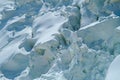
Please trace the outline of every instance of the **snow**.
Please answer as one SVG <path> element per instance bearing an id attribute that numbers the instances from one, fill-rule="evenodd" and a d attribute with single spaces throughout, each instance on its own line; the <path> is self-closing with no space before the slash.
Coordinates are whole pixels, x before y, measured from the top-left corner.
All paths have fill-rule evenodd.
<path id="1" fill-rule="evenodd" d="M 36 28 L 37 26 L 38 28 L 36 32 L 39 32 L 41 34 L 36 36 L 39 38 L 37 43 L 35 44 L 42 43 L 46 42 L 54 38 L 53 34 L 58 33 L 60 32 L 58 32 L 62 24 L 67 21 L 64 17 L 58 15 L 57 17 L 56 15 L 57 13 L 56 12 L 54 13 L 49 12 L 49 13 L 44 14 L 46 15 L 40 16 L 40 17 L 35 19 L 34 22 L 36 22 L 32 25 Z"/>
<path id="2" fill-rule="evenodd" d="M 92 27 L 101 22 L 99 22 L 98 20 L 98 22 L 94 22 L 89 25 L 86 26 L 79 29 L 81 30 L 88 29 L 86 28 Z"/>
<path id="3" fill-rule="evenodd" d="M 14 2 L 10 0 L 2 0 L 0 1 L 0 5 L 1 9 L 0 7 L 0 12 L 4 10 L 4 9 L 9 11 L 10 10 L 14 10 Z"/>
<path id="4" fill-rule="evenodd" d="M 120 64 L 120 24 L 120 0 L 25 0 L 0 0 L 0 80 L 119 80 L 120 68 L 119 70 Z"/>
<path id="5" fill-rule="evenodd" d="M 120 26 L 119 25 L 116 29 L 120 30 Z"/>
<path id="6" fill-rule="evenodd" d="M 120 80 L 120 75 L 119 77 L 120 71 L 120 55 L 118 55 L 113 61 L 109 67 L 106 78 L 105 80 Z"/>
<path id="7" fill-rule="evenodd" d="M 53 34 L 58 33 L 59 27 L 60 27 L 62 23 L 55 25 L 51 28 L 46 30 L 47 29 L 43 30 L 45 32 L 42 32 L 40 36 L 42 36 L 37 40 L 39 41 L 35 44 L 39 43 L 43 43 L 48 41 L 54 39 L 54 38 Z M 56 28 L 56 26 L 57 26 L 57 27 Z"/>
<path id="8" fill-rule="evenodd" d="M 17 16 L 13 17 L 13 20 L 8 20 L 8 21 L 6 25 L 7 26 L 8 26 L 18 21 L 22 21 L 25 17 L 25 15 L 20 16 L 22 17 Z"/>
<path id="9" fill-rule="evenodd" d="M 19 51 L 18 47 L 20 43 L 21 42 L 16 42 L 19 41 L 17 40 L 22 41 L 25 36 L 21 37 L 20 37 L 16 39 L 11 42 L 6 46 L 2 49 L 0 51 L 1 52 L 0 55 L 1 59 L 0 57 L 0 64 L 1 64 L 8 59 L 10 59 L 8 58 L 14 54 L 20 53 L 19 52 Z M 13 43 L 14 43 L 14 44 L 13 45 Z"/>

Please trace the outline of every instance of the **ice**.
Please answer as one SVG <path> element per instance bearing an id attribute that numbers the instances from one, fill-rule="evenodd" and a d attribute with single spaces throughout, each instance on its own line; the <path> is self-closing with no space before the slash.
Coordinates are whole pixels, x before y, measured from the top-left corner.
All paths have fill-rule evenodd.
<path id="1" fill-rule="evenodd" d="M 119 25 L 120 18 L 110 18 L 112 19 L 107 19 L 101 22 L 98 21 L 98 22 L 91 23 L 91 24 L 82 28 L 80 28 L 80 30 L 78 32 L 78 36 L 82 37 L 82 38 L 86 44 L 87 42 L 88 45 L 92 45 L 92 42 L 99 41 L 97 40 L 101 40 L 105 41 L 107 46 L 109 47 L 113 47 L 114 44 L 118 42 L 119 42 L 119 37 L 118 39 L 119 34 L 118 36 L 119 31 L 116 31 L 116 29 L 120 24 Z M 99 44 L 98 45 L 99 47 Z"/>
<path id="2" fill-rule="evenodd" d="M 120 78 L 119 73 L 120 75 L 120 55 L 118 56 L 117 56 L 111 64 L 108 70 L 107 75 L 105 80 L 119 80 Z"/>
<path id="3" fill-rule="evenodd" d="M 18 37 L 18 38 L 9 43 L 9 44 L 0 50 L 1 51 L 0 56 L 1 57 L 0 60 L 0 64 L 1 64 L 12 55 L 15 54 L 19 53 L 19 51 L 18 47 L 20 44 L 20 42 L 16 42 L 19 40 L 22 41 L 24 37 Z M 14 43 L 14 44 L 13 45 L 13 43 Z"/>
<path id="4" fill-rule="evenodd" d="M 0 3 L 0 80 L 120 80 L 119 75 L 120 71 L 119 70 L 120 38 L 120 0 L 1 0 Z"/>
<path id="5" fill-rule="evenodd" d="M 5 9 L 6 10 L 14 10 L 14 2 L 11 0 L 2 0 L 0 1 L 0 5 L 1 9 L 0 7 L 0 12 Z"/>
<path id="6" fill-rule="evenodd" d="M 116 29 L 120 30 L 120 26 L 119 25 Z"/>
<path id="7" fill-rule="evenodd" d="M 39 37 L 39 39 L 37 43 L 35 44 L 39 43 L 43 43 L 48 41 L 54 38 L 53 34 L 58 33 L 58 31 L 62 25 L 66 20 L 66 19 L 58 14 L 58 17 L 57 15 L 56 17 L 57 13 L 56 12 L 52 13 L 51 12 L 44 14 L 44 15 L 39 17 L 34 20 L 34 24 L 32 25 L 36 28 L 34 29 L 38 29 L 35 31 L 38 33 L 40 33 L 40 35 L 36 35 L 36 37 Z"/>
<path id="8" fill-rule="evenodd" d="M 5 62 L 1 65 L 1 69 L 0 67 L 2 73 L 3 73 L 5 77 L 12 79 L 15 77 L 18 77 L 16 76 L 20 75 L 21 72 L 25 69 L 28 64 L 28 57 L 22 54 L 18 54 L 14 56 L 13 56 L 9 59 L 10 60 Z"/>

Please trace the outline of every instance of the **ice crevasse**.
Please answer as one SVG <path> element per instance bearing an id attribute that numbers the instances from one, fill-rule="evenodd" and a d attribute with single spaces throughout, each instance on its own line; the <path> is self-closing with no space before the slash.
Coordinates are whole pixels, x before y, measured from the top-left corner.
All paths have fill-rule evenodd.
<path id="1" fill-rule="evenodd" d="M 120 80 L 120 75 L 119 77 L 120 71 L 120 0 L 0 0 L 0 80 Z"/>

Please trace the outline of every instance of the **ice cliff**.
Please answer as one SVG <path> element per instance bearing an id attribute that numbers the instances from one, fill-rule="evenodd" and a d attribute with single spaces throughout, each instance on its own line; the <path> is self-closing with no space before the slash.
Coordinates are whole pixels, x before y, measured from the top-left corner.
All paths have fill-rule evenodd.
<path id="1" fill-rule="evenodd" d="M 0 80 L 120 80 L 120 49 L 120 0 L 0 0 Z"/>

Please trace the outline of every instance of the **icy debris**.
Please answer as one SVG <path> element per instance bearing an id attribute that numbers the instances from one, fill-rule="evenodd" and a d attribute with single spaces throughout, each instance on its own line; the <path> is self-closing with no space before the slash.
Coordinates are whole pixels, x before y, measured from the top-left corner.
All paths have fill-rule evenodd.
<path id="1" fill-rule="evenodd" d="M 0 80 L 58 80 L 105 80 L 106 74 L 108 78 L 114 71 L 111 67 L 115 64 L 120 64 L 116 62 L 115 58 L 114 62 L 113 59 L 120 54 L 120 32 L 119 28 L 120 24 L 120 8 L 119 10 L 120 0 L 26 0 L 28 1 L 20 0 L 5 0 L 0 2 L 0 16 L 1 14 L 0 23 Z M 107 70 L 110 65 L 110 67 L 107 74 Z M 117 59 L 119 63 L 119 59 L 117 58 Z M 112 60 L 113 63 L 111 65 Z M 117 68 L 117 66 L 114 67 Z"/>
<path id="2" fill-rule="evenodd" d="M 77 0 L 74 0 L 74 4 L 80 7 L 81 19 L 81 26 L 83 27 L 90 24 L 91 23 L 96 21 L 99 20 L 100 17 L 104 17 L 108 16 L 113 13 L 118 16 L 120 16 L 120 8 L 119 10 L 120 5 L 119 7 L 120 1 L 118 0 L 113 1 L 115 0 L 111 1 L 113 0 L 99 0 L 101 1 L 97 0 L 79 0 L 81 1 Z"/>

